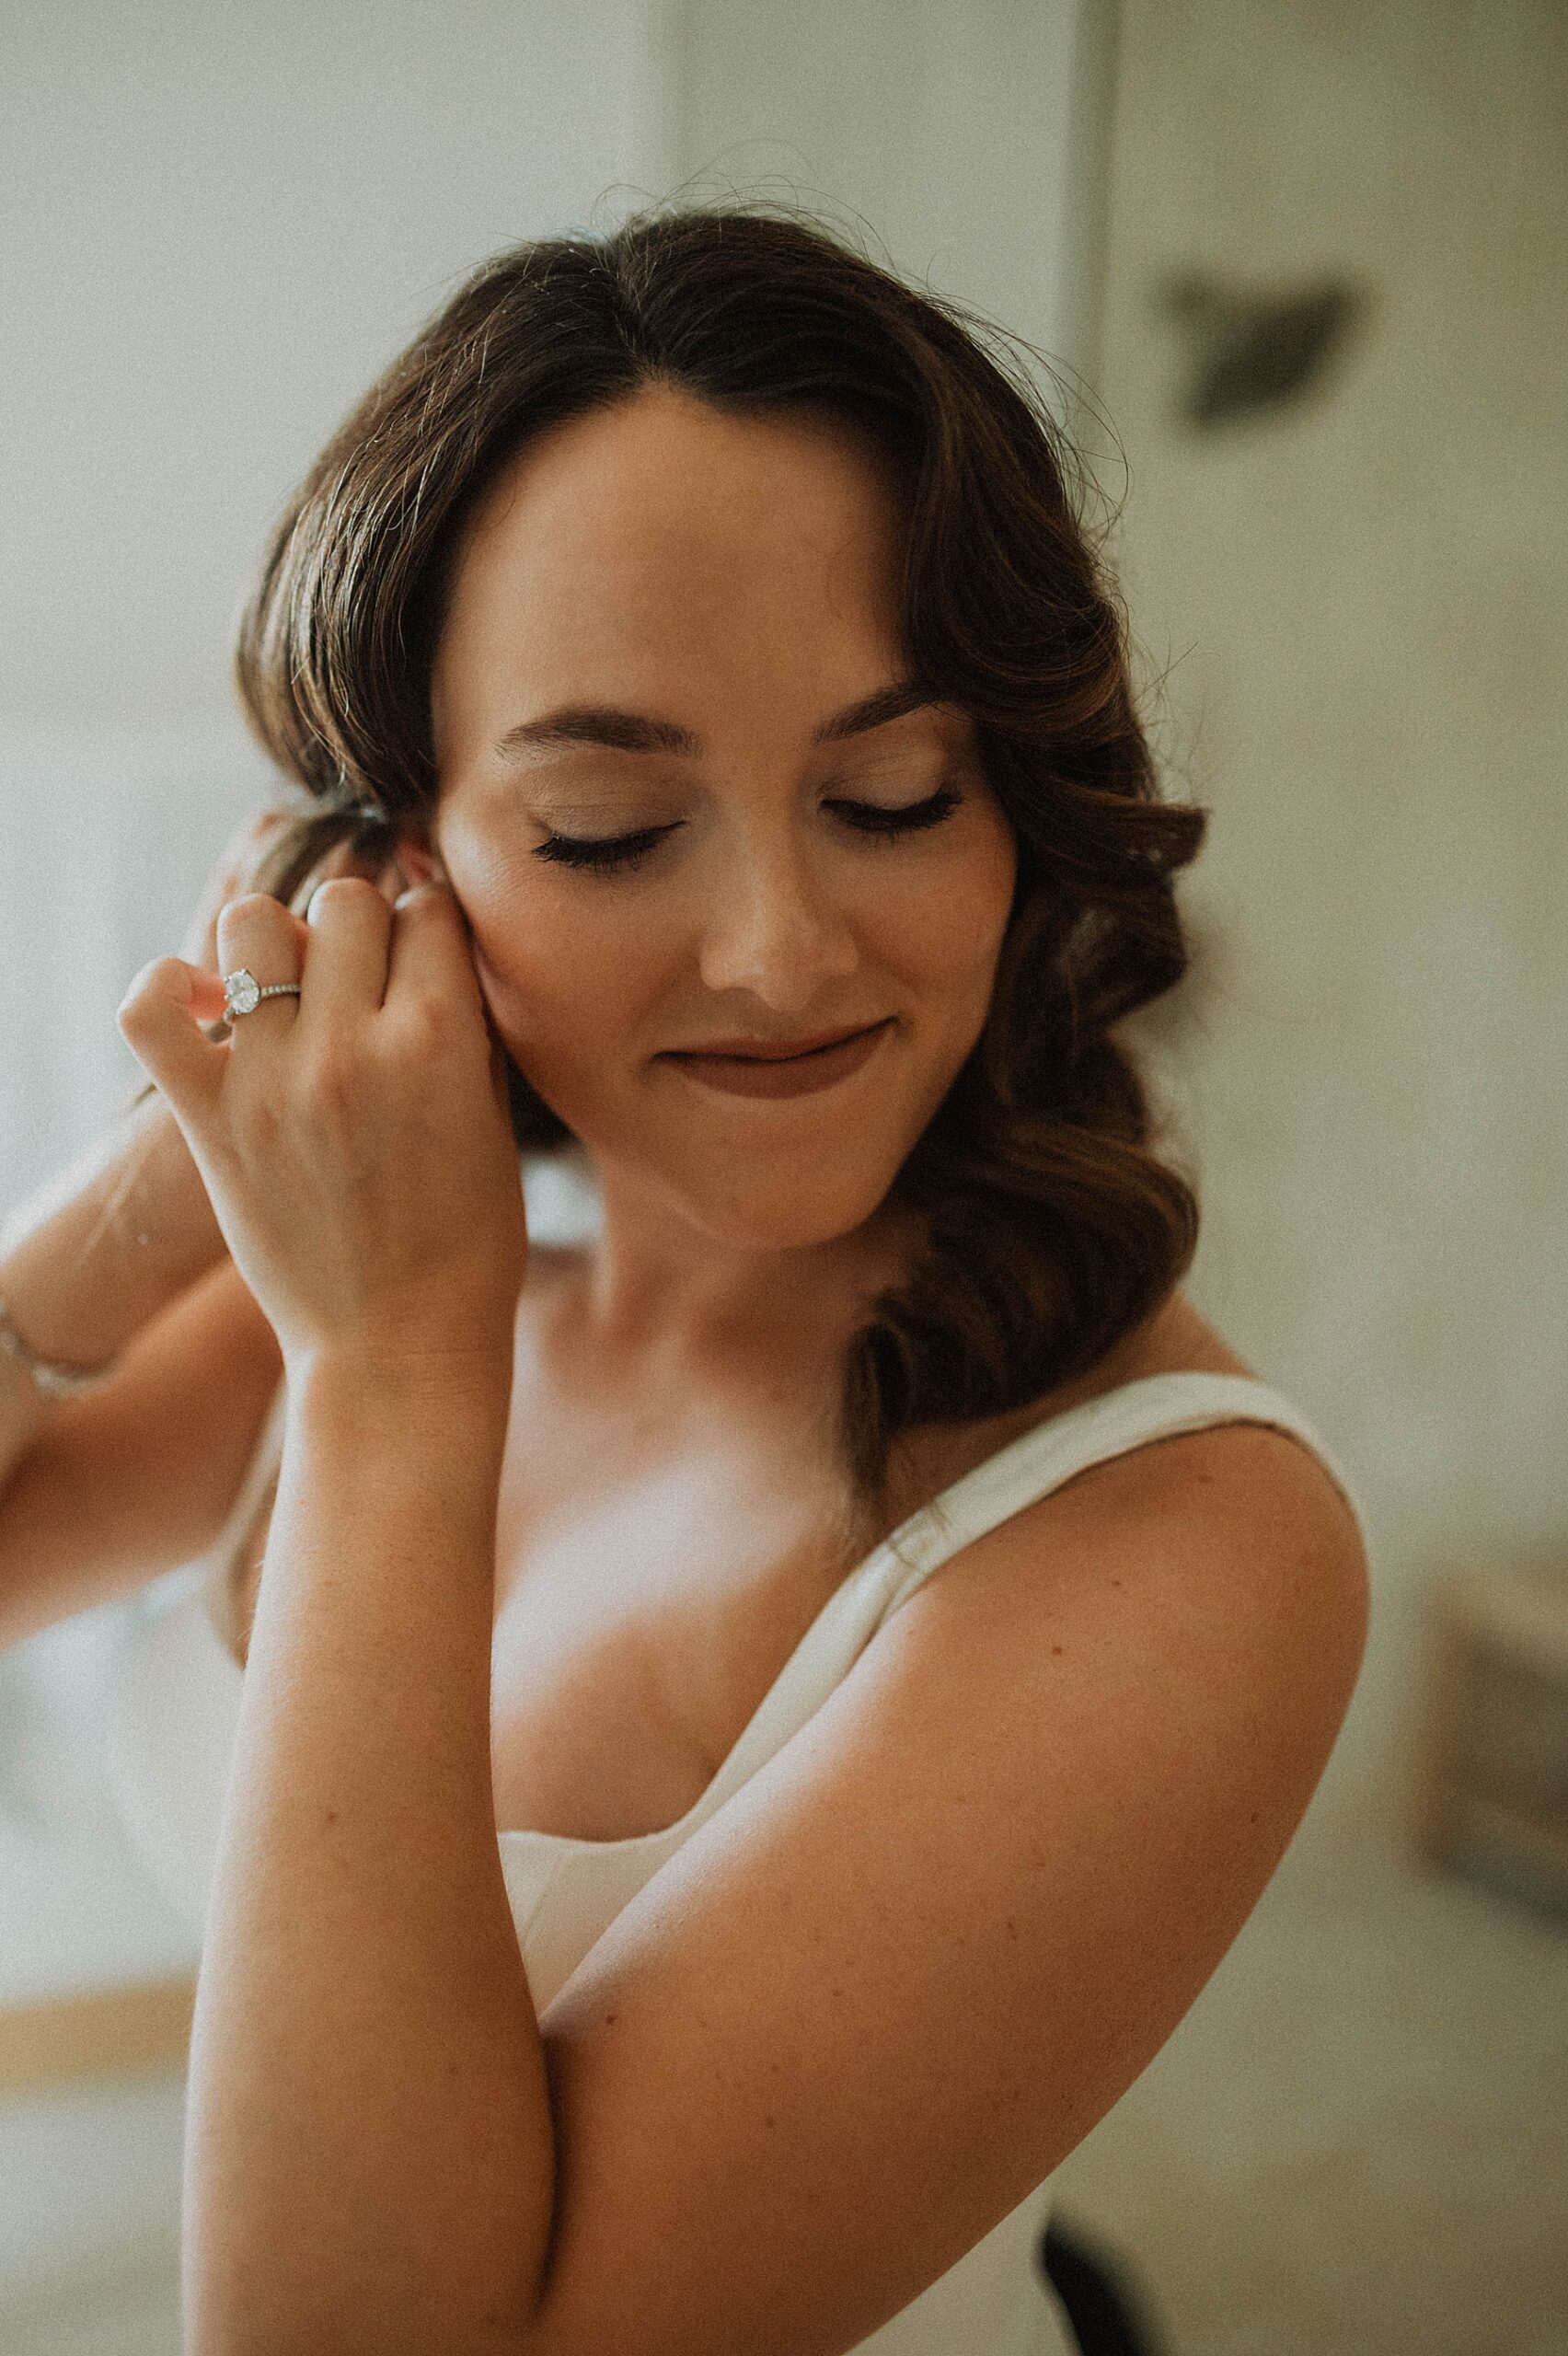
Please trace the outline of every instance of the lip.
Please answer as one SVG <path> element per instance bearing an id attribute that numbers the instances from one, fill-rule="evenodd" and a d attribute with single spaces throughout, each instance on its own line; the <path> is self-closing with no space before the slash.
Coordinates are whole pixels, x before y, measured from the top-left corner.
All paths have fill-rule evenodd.
<path id="1" fill-rule="evenodd" d="M 892 1017 L 827 1046 L 775 1058 L 667 1051 L 657 1059 L 670 1063 L 700 1084 L 730 1093 L 755 1097 L 786 1098 L 819 1091 L 844 1080 L 868 1062 L 893 1024 Z"/>
<path id="2" fill-rule="evenodd" d="M 704 1056 L 753 1060 L 781 1061 L 849 1041 L 878 1026 L 870 1024 L 805 1036 L 785 1046 L 735 1036 L 714 1040 L 707 1048 L 663 1051 L 674 1056 Z"/>

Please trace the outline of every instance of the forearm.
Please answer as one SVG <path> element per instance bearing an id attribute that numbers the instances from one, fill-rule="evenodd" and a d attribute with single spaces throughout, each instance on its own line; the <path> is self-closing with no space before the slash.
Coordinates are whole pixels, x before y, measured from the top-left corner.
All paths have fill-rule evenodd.
<path id="1" fill-rule="evenodd" d="M 156 1096 L 125 1114 L 65 1169 L 7 1214 L 0 1238 L 0 1293 L 24 1342 L 41 1358 L 94 1368 L 111 1360 L 154 1315 L 225 1255 L 224 1239 L 195 1167 L 167 1103 Z M 47 1399 L 15 1361 L 0 1353 L 0 1483 L 63 1403 Z"/>
<path id="2" fill-rule="evenodd" d="M 543 2053 L 501 1867 L 490 1773 L 490 1705 L 496 1506 L 509 1401 L 511 1363 L 496 1354 L 460 1366 L 329 1364 L 291 1375 L 283 1465 L 266 1553 L 197 1995 L 190 2059 L 186 2152 L 186 2313 L 193 2356 L 331 2349 L 336 2356 L 518 2349 L 541 2276 L 553 2212 L 555 2154 Z"/>

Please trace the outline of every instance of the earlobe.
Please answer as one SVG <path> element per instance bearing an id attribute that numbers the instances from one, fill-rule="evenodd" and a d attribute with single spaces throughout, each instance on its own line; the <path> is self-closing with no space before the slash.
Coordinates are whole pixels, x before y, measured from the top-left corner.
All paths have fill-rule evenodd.
<path id="1" fill-rule="evenodd" d="M 405 835 L 398 837 L 396 852 L 397 860 L 411 887 L 432 879 L 446 882 L 444 869 L 437 857 L 411 836 Z"/>

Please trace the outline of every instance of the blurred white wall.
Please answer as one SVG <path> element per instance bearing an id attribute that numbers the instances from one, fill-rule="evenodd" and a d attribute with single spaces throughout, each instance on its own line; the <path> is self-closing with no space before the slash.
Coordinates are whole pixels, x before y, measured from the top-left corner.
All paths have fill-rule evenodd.
<path id="1" fill-rule="evenodd" d="M 1083 367 L 1098 303 L 1095 260 L 1103 177 L 1112 13 L 1107 0 L 684 0 L 671 12 L 672 135 L 678 168 L 718 194 L 729 179 L 745 188 L 823 195 L 898 269 L 935 293 L 970 304 L 1069 366 Z"/>
<path id="2" fill-rule="evenodd" d="M 4 437 L 0 439 L 0 712 L 7 719 L 158 716 L 227 706 L 230 628 L 268 522 L 338 419 L 467 269 L 495 248 L 582 219 L 620 182 L 653 190 L 669 172 L 663 14 L 654 0 L 576 0 L 563 7 L 505 0 L 280 0 L 221 9 L 196 0 L 7 0 L 0 113 Z"/>

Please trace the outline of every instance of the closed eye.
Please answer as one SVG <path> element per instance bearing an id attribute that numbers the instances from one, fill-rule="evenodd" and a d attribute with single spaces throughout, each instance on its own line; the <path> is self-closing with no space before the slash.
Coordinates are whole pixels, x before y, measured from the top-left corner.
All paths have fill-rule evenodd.
<path id="1" fill-rule="evenodd" d="M 554 833 L 535 849 L 533 856 L 580 870 L 602 874 L 624 871 L 640 862 L 664 837 L 677 830 L 680 821 L 671 826 L 613 837 L 578 838 Z M 950 782 L 944 782 L 933 794 L 917 803 L 892 809 L 839 799 L 823 805 L 838 813 L 853 831 L 882 841 L 929 828 L 945 821 L 963 803 L 963 793 Z"/>

